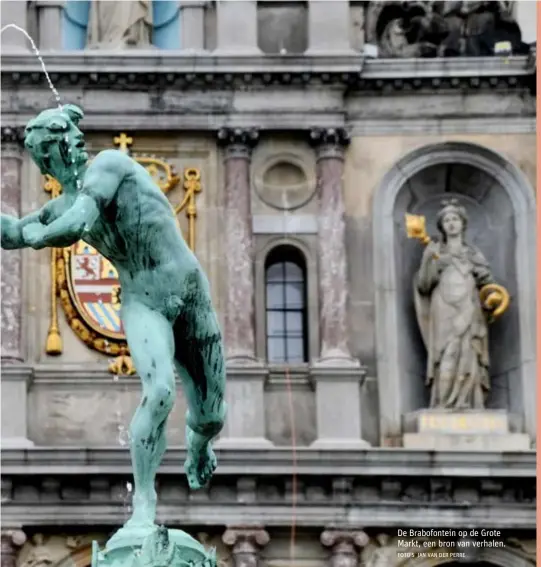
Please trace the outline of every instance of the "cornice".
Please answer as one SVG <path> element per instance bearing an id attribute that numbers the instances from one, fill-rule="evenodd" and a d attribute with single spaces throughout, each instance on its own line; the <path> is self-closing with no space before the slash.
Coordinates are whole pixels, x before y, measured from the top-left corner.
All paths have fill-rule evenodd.
<path id="1" fill-rule="evenodd" d="M 507 502 L 501 505 L 442 502 L 431 505 L 426 502 L 380 502 L 352 503 L 349 499 L 346 503 L 334 501 L 297 503 L 295 510 L 296 526 L 321 529 L 323 525 L 339 525 L 345 528 L 359 526 L 385 528 L 446 528 L 463 529 L 466 517 L 468 528 L 509 530 L 536 530 L 535 503 L 528 505 Z M 217 526 L 263 524 L 267 527 L 291 527 L 292 503 L 282 498 L 277 502 L 240 502 L 211 499 L 199 496 L 192 499 L 187 497 L 173 501 L 166 499 L 158 502 L 157 517 L 159 522 L 171 528 L 193 526 Z M 2 521 L 8 525 L 21 524 L 34 527 L 43 526 L 86 526 L 90 525 L 117 526 L 126 521 L 128 500 L 119 502 L 82 501 L 78 495 L 83 487 L 74 490 L 75 500 L 70 501 L 69 497 L 51 502 L 34 500 L 28 502 L 2 503 Z M 272 484 L 261 488 L 272 490 Z M 110 499 L 106 494 L 100 498 Z"/>
<path id="2" fill-rule="evenodd" d="M 250 56 L 216 56 L 211 54 L 189 55 L 178 52 L 159 53 L 143 51 L 125 53 L 101 52 L 68 52 L 43 55 L 54 86 L 60 89 L 75 86 L 106 87 L 120 90 L 140 87 L 161 89 L 198 87 L 227 88 L 274 85 L 326 85 L 368 91 L 436 89 L 506 90 L 529 85 L 536 69 L 535 58 L 530 56 L 428 59 L 365 59 L 360 55 L 331 56 L 321 55 L 289 56 L 260 55 Z M 2 59 L 2 88 L 15 88 L 19 86 L 46 86 L 45 78 L 35 57 L 31 54 L 6 54 Z"/>
<path id="3" fill-rule="evenodd" d="M 536 478 L 536 451 L 509 453 L 486 452 L 480 453 L 453 451 L 445 452 L 415 451 L 398 448 L 371 448 L 355 450 L 316 450 L 308 448 L 297 448 L 295 471 L 300 475 L 335 476 L 339 470 L 341 476 L 407 476 L 506 478 Z M 27 449 L 1 449 L 2 475 L 124 475 L 132 473 L 129 450 L 118 447 L 88 448 L 61 447 L 35 447 Z M 229 449 L 217 449 L 220 464 L 215 475 L 242 475 L 249 471 L 251 475 L 289 475 L 294 473 L 291 448 L 237 450 Z M 179 475 L 179 463 L 184 461 L 186 454 L 184 448 L 169 448 L 160 469 L 162 475 Z"/>

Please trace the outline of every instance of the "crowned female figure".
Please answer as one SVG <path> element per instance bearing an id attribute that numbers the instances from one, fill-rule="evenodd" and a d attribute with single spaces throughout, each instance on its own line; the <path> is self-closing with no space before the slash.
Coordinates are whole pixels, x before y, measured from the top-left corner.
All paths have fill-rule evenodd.
<path id="1" fill-rule="evenodd" d="M 478 248 L 466 242 L 467 215 L 464 208 L 453 200 L 445 202 L 437 217 L 437 227 L 441 235 L 441 240 L 428 242 L 424 252 L 419 270 L 415 277 L 414 296 L 417 319 L 428 353 L 426 380 L 431 389 L 430 409 L 482 409 L 489 386 L 489 368 L 487 304 L 482 301 L 479 292 L 483 286 L 494 283 L 488 263 Z"/>

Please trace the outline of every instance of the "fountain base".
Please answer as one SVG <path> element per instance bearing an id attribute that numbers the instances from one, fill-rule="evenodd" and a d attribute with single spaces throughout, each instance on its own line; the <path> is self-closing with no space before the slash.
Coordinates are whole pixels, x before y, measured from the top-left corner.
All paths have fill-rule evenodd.
<path id="1" fill-rule="evenodd" d="M 153 525 L 145 526 L 133 526 L 125 525 L 108 541 L 104 550 L 100 551 L 98 543 L 94 541 L 92 545 L 92 560 L 91 567 L 216 567 L 216 555 L 214 550 L 207 550 L 196 540 L 181 530 L 168 529 L 162 526 Z"/>

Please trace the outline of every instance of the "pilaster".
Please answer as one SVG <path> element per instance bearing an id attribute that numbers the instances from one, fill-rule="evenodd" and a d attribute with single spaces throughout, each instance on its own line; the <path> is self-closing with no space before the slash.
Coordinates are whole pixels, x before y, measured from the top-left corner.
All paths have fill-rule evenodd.
<path id="1" fill-rule="evenodd" d="M 356 52 L 352 49 L 350 42 L 350 2 L 346 0 L 318 0 L 308 2 L 309 42 L 309 46 L 306 54 L 311 55 L 352 55 Z"/>
<path id="2" fill-rule="evenodd" d="M 214 52 L 217 55 L 259 55 L 260 51 L 257 45 L 257 0 L 219 0 L 216 2 L 217 20 L 217 46 Z"/>
<path id="3" fill-rule="evenodd" d="M 28 19 L 27 15 L 28 7 L 28 2 L 25 0 L 2 0 L 2 8 L 0 12 L 0 28 L 8 24 L 14 24 L 25 30 L 28 28 Z M 24 34 L 16 29 L 11 28 L 4 31 L 1 35 L 1 46 L 2 56 L 11 53 L 29 52 L 29 46 L 28 41 Z"/>
<path id="4" fill-rule="evenodd" d="M 208 2 L 207 0 L 183 0 L 181 3 L 181 39 L 183 51 L 195 54 L 205 52 L 205 12 Z"/>
<path id="5" fill-rule="evenodd" d="M 62 13 L 65 2 L 64 0 L 37 0 L 36 7 L 38 11 L 39 33 L 39 47 L 40 51 L 59 51 L 62 47 Z"/>

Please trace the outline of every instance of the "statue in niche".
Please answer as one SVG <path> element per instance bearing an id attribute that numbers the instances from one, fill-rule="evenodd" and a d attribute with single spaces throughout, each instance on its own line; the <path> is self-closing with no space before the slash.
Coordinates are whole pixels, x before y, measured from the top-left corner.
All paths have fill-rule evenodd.
<path id="1" fill-rule="evenodd" d="M 512 2 L 503 1 L 394 1 L 371 2 L 368 9 L 366 39 L 367 43 L 378 44 L 380 57 L 395 58 L 422 57 L 490 56 L 500 53 L 516 55 L 529 53 L 530 47 L 522 42 L 520 29 L 512 14 Z"/>
<path id="2" fill-rule="evenodd" d="M 153 27 L 152 4 L 151 0 L 112 1 L 108 0 L 91 0 L 87 35 L 87 47 L 95 49 L 111 49 L 141 47 L 150 48 L 152 44 L 151 40 Z"/>
<path id="3" fill-rule="evenodd" d="M 438 241 L 432 240 L 425 234 L 424 217 L 406 215 L 406 224 L 408 236 L 420 239 L 426 246 L 414 284 L 414 300 L 417 319 L 427 351 L 426 383 L 430 388 L 430 408 L 451 410 L 484 409 L 486 394 L 490 387 L 489 372 L 488 324 L 506 310 L 509 303 L 509 296 L 505 288 L 496 284 L 487 261 L 479 249 L 465 240 L 468 219 L 465 208 L 454 200 L 444 202 L 437 216 L 437 227 L 441 237 Z"/>
<path id="4" fill-rule="evenodd" d="M 63 48 L 67 50 L 98 49 L 118 49 L 138 47 L 145 48 L 152 47 L 162 49 L 181 49 L 179 27 L 180 3 L 176 0 L 66 0 L 64 4 L 62 25 L 63 31 Z"/>

